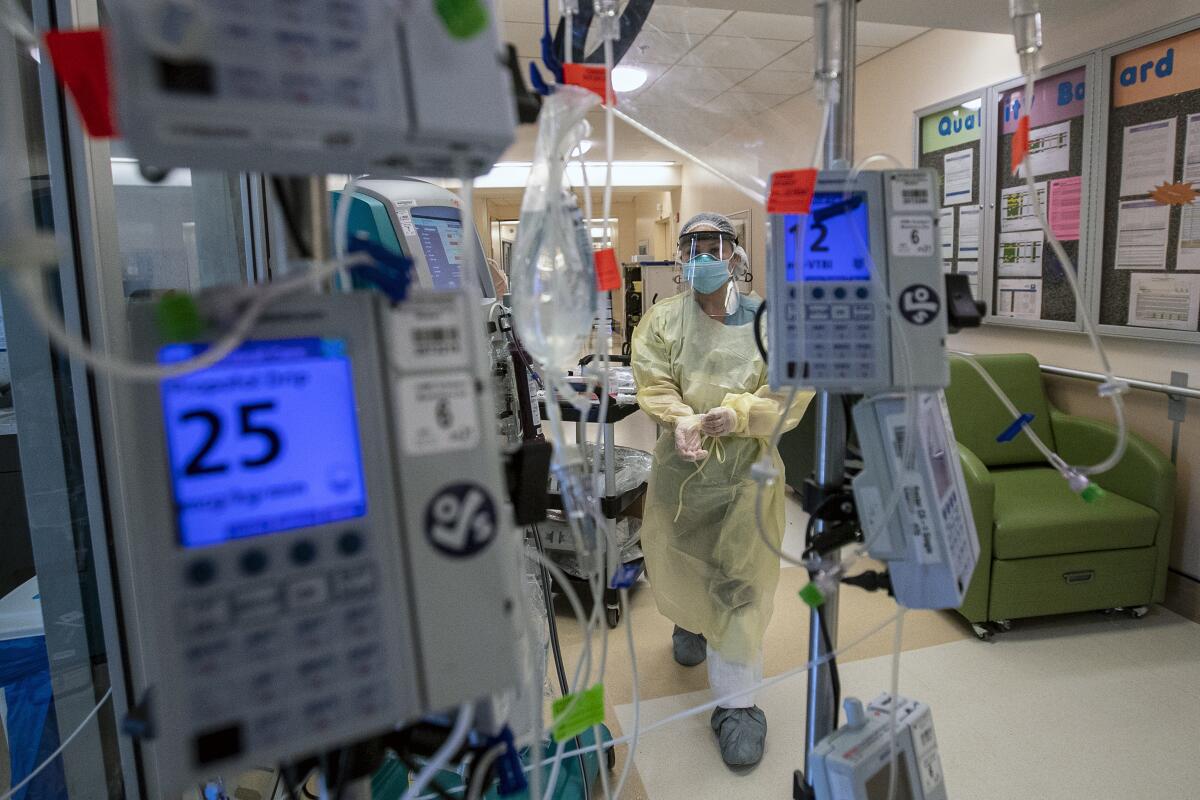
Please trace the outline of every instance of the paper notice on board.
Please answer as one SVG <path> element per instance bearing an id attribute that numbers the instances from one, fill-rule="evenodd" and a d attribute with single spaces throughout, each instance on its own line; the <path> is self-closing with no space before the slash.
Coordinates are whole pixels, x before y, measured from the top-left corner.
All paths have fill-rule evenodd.
<path id="1" fill-rule="evenodd" d="M 958 274 L 967 274 L 968 280 L 973 298 L 977 301 L 980 299 L 980 286 L 979 261 L 959 261 L 957 268 Z"/>
<path id="2" fill-rule="evenodd" d="M 1025 279 L 998 279 L 997 284 L 997 299 L 996 316 L 1025 319 L 1040 319 L 1042 300 L 1042 281 Z"/>
<path id="3" fill-rule="evenodd" d="M 957 248 L 957 258 L 962 259 L 978 259 L 980 250 L 980 228 L 982 215 L 980 206 L 965 206 L 959 209 Z"/>
<path id="4" fill-rule="evenodd" d="M 1183 271 L 1195 271 L 1200 270 L 1200 200 L 1182 207 L 1180 221 L 1180 227 L 1177 253 L 1176 270 Z"/>
<path id="5" fill-rule="evenodd" d="M 1197 330 L 1200 307 L 1200 275 L 1156 274 L 1142 274 L 1136 273 L 1131 275 L 1130 294 L 1127 325 L 1193 331 Z"/>
<path id="6" fill-rule="evenodd" d="M 1025 185 L 1001 190 L 1000 222 L 1002 232 L 1041 229 L 1037 209 L 1029 195 Z M 1035 190 L 1038 203 L 1044 206 L 1047 200 L 1047 182 L 1035 182 Z"/>
<path id="7" fill-rule="evenodd" d="M 1118 269 L 1161 270 L 1166 268 L 1169 217 L 1170 207 L 1151 200 L 1132 200 L 1119 203 L 1116 262 L 1114 266 Z"/>
<path id="8" fill-rule="evenodd" d="M 1186 139 L 1182 178 L 1183 182 L 1200 183 L 1200 113 L 1187 115 Z"/>
<path id="9" fill-rule="evenodd" d="M 1082 177 L 1077 176 L 1050 181 L 1048 219 L 1052 233 L 1061 241 L 1073 241 L 1080 239 L 1080 229 L 1082 194 Z"/>
<path id="10" fill-rule="evenodd" d="M 970 148 L 949 153 L 944 156 L 944 192 L 943 205 L 947 206 L 971 202 L 974 173 L 974 153 Z"/>
<path id="11" fill-rule="evenodd" d="M 954 224 L 955 208 L 942 208 L 939 212 L 939 219 L 938 224 L 942 259 L 953 259 L 954 241 Z"/>
<path id="12" fill-rule="evenodd" d="M 1018 231 L 999 234 L 997 254 L 997 272 L 1000 277 L 1042 277 L 1043 250 L 1045 245 L 1043 232 L 1039 231 Z"/>
<path id="13" fill-rule="evenodd" d="M 1176 119 L 1172 118 L 1126 127 L 1124 134 L 1121 169 L 1120 196 L 1130 196 L 1149 193 L 1157 186 L 1174 180 Z"/>
<path id="14" fill-rule="evenodd" d="M 1020 177 L 1025 177 L 1027 169 L 1032 169 L 1032 175 L 1037 176 L 1068 171 L 1070 164 L 1070 121 L 1059 123 L 1031 130 L 1029 134 L 1029 152 L 1019 171 Z"/>

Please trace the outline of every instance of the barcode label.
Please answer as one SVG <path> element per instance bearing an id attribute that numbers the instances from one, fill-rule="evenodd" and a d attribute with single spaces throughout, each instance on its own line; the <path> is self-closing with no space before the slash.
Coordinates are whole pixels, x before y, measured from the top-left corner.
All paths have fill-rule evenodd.
<path id="1" fill-rule="evenodd" d="M 894 454 L 897 459 L 902 459 L 906 440 L 906 428 L 902 426 L 893 427 L 893 440 Z"/>
<path id="2" fill-rule="evenodd" d="M 454 328 L 437 327 L 439 328 L 415 328 L 412 332 L 413 346 L 417 355 L 423 356 L 456 353 L 459 349 L 459 331 Z"/>
<path id="3" fill-rule="evenodd" d="M 892 205 L 894 211 L 928 211 L 933 210 L 933 188 L 928 174 L 918 173 L 910 174 L 896 174 L 892 176 Z"/>

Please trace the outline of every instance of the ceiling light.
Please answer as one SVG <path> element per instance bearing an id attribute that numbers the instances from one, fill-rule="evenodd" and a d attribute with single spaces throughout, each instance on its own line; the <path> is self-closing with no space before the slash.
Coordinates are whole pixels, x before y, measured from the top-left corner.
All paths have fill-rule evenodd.
<path id="1" fill-rule="evenodd" d="M 614 92 L 632 92 L 642 87 L 648 79 L 648 73 L 643 69 L 636 67 L 622 65 L 614 68 L 612 72 L 612 83 Z"/>
<path id="2" fill-rule="evenodd" d="M 962 104 L 963 107 L 971 109 L 979 109 L 982 104 L 982 98 L 975 98 L 970 100 L 964 101 Z"/>

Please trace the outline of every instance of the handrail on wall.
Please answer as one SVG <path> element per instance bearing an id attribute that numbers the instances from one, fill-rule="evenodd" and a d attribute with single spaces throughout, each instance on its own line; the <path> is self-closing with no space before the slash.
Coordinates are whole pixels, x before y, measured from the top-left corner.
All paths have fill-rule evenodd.
<path id="1" fill-rule="evenodd" d="M 1173 424 L 1170 460 L 1175 463 L 1178 457 L 1181 423 L 1185 420 L 1187 409 L 1187 400 L 1200 400 L 1200 389 L 1189 387 L 1185 385 L 1168 384 L 1138 379 L 1117 377 L 1118 381 L 1126 384 L 1132 388 L 1166 395 L 1168 399 L 1167 417 Z M 1107 381 L 1106 376 L 1101 373 L 1092 372 L 1038 363 L 1041 373 L 1102 383 Z M 1186 381 L 1186 373 L 1173 373 L 1172 379 Z M 950 350 L 951 353 L 968 357 L 976 355 L 965 351 Z"/>
<path id="2" fill-rule="evenodd" d="M 1124 378 L 1117 376 L 1117 381 L 1124 383 L 1133 388 L 1167 395 L 1173 398 L 1179 398 L 1200 399 L 1200 389 L 1132 378 Z M 1044 373 L 1101 383 L 1105 382 L 1107 378 L 1104 374 L 1038 363 L 1040 370 Z M 949 350 L 950 353 L 969 357 L 977 354 L 964 351 Z"/>

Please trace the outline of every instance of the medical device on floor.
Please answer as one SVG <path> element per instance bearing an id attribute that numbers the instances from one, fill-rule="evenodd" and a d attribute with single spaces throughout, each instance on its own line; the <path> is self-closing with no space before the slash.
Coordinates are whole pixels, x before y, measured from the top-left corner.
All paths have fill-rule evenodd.
<path id="1" fill-rule="evenodd" d="M 394 729 L 402 721 L 517 686 L 519 537 L 513 534 L 503 487 L 478 303 L 464 293 L 414 291 L 396 307 L 374 292 L 281 299 L 266 310 L 241 346 L 213 367 L 160 382 L 127 385 L 125 411 L 139 423 L 130 441 L 120 442 L 131 514 L 118 533 L 125 624 L 149 784 L 174 797 L 201 779 L 255 765 L 289 763 Z M 185 342 L 164 340 L 149 304 L 131 309 L 131 337 L 137 356 L 169 365 L 204 350 L 236 295 L 221 292 L 197 297 L 206 332 Z"/>
<path id="2" fill-rule="evenodd" d="M 776 214 L 770 215 L 769 374 L 772 387 L 791 386 L 850 393 L 873 392 L 902 387 L 945 388 L 950 378 L 943 344 L 947 326 L 937 224 L 938 206 L 932 169 L 859 172 L 820 171 L 808 214 Z"/>
<path id="3" fill-rule="evenodd" d="M 454 20 L 442 18 L 434 2 L 400 4 L 386 0 L 329 0 L 284 4 L 158 0 L 121 0 L 109 4 L 116 98 L 122 135 L 142 163 L 164 168 L 182 166 L 288 174 L 368 172 L 378 175 L 482 175 L 514 140 L 515 112 L 511 74 L 504 68 L 494 15 L 486 12 L 485 28 L 467 37 L 452 35 Z"/>
<path id="4" fill-rule="evenodd" d="M 487 265 L 478 236 L 472 225 L 469 234 L 464 234 L 462 219 L 462 202 L 455 194 L 437 185 L 417 179 L 407 178 L 394 180 L 361 180 L 355 186 L 349 214 L 348 235 L 350 239 L 362 236 L 412 260 L 415 268 L 414 278 L 418 285 L 440 291 L 466 287 L 477 290 L 485 300 L 498 299 L 496 289 Z M 477 276 L 464 276 L 461 270 L 466 263 L 477 264 Z M 334 211 L 342 193 L 333 192 L 332 203 Z M 475 248 L 475 258 L 468 261 L 466 247 Z"/>
<path id="5" fill-rule="evenodd" d="M 979 556 L 979 544 L 943 391 L 914 393 L 917 431 L 908 431 L 910 416 L 904 395 L 883 395 L 856 404 L 853 414 L 864 463 L 863 471 L 853 479 L 853 491 L 869 555 L 887 563 L 896 600 L 908 608 L 940 609 L 961 607 Z M 911 470 L 904 467 L 905 444 L 908 436 L 914 436 Z M 887 507 L 898 490 L 895 510 Z"/>
<path id="6" fill-rule="evenodd" d="M 884 692 L 865 707 L 857 698 L 847 698 L 844 703 L 847 722 L 820 742 L 812 753 L 812 784 L 818 800 L 888 800 L 890 779 L 892 696 Z M 946 800 L 947 796 L 930 708 L 925 703 L 900 697 L 895 712 L 897 759 L 897 771 L 895 800 Z"/>

